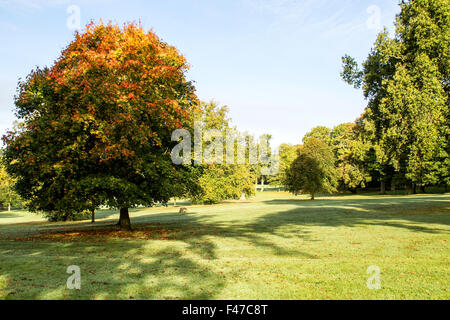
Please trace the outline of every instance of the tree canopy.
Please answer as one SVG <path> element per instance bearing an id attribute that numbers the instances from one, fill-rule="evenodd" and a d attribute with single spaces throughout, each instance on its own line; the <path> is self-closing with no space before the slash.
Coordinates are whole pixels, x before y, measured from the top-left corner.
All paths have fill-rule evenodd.
<path id="1" fill-rule="evenodd" d="M 316 194 L 320 192 L 331 193 L 336 191 L 338 174 L 335 165 L 335 158 L 331 148 L 324 141 L 314 138 L 309 138 L 304 145 L 299 148 L 297 157 L 287 170 L 285 184 L 287 190 L 295 195 L 307 193 L 311 195 L 311 199 L 314 200 Z"/>
<path id="2" fill-rule="evenodd" d="M 373 143 L 381 148 L 378 159 L 382 164 L 381 171 L 392 165 L 397 175 L 402 175 L 408 181 L 422 185 L 440 183 L 449 184 L 449 141 L 450 125 L 449 100 L 450 2 L 446 0 L 412 0 L 401 2 L 401 13 L 397 16 L 395 35 L 391 38 L 386 30 L 379 34 L 372 50 L 360 71 L 355 60 L 348 56 L 343 57 L 344 69 L 341 75 L 344 80 L 358 88 L 362 86 L 364 95 L 368 102 L 364 116 L 369 127 L 373 129 Z"/>
<path id="3" fill-rule="evenodd" d="M 182 166 L 174 166 L 171 161 L 170 150 L 174 144 L 171 140 L 171 132 L 180 127 L 188 128 L 190 115 L 196 109 L 197 101 L 193 84 L 184 77 L 189 66 L 184 57 L 173 47 L 162 41 L 153 33 L 132 22 L 121 27 L 111 24 L 89 24 L 83 33 L 77 33 L 75 38 L 61 54 L 60 58 L 49 68 L 35 69 L 24 81 L 20 82 L 15 102 L 17 116 L 23 123 L 22 129 L 9 132 L 3 139 L 6 145 L 5 158 L 8 172 L 17 179 L 16 190 L 27 202 L 32 211 L 65 212 L 79 211 L 100 203 L 120 209 L 121 215 L 119 223 L 121 228 L 130 229 L 128 208 L 138 205 L 153 205 L 156 201 L 167 202 L 174 192 L 173 182 L 183 170 Z"/>

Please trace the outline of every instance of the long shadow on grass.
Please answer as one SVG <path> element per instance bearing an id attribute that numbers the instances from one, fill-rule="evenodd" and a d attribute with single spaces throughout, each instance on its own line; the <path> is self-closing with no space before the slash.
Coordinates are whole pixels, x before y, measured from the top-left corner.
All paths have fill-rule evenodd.
<path id="1" fill-rule="evenodd" d="M 337 227 L 341 226 L 354 227 L 360 225 L 373 225 L 388 226 L 407 229 L 411 231 L 430 233 L 449 233 L 449 229 L 428 225 L 437 225 L 450 226 L 450 198 L 446 196 L 436 197 L 425 197 L 391 197 L 372 199 L 353 199 L 349 198 L 344 200 L 318 200 L 314 201 L 306 200 L 273 200 L 265 201 L 267 205 L 288 206 L 293 208 L 280 213 L 287 223 L 290 218 L 301 221 L 304 225 L 325 226 Z M 271 220 L 275 218 L 273 215 L 263 216 L 263 220 L 267 219 Z"/>
<path id="2" fill-rule="evenodd" d="M 13 237 L 7 241 L 3 240 L 0 249 L 0 298 L 41 299 L 214 299 L 230 280 L 212 267 L 218 251 L 215 240 L 226 241 L 241 241 L 243 247 L 250 245 L 260 247 L 276 255 L 301 257 L 305 259 L 316 259 L 316 257 L 300 250 L 281 246 L 267 239 L 270 233 L 276 234 L 276 229 L 281 223 L 269 224 L 262 220 L 253 224 L 209 223 L 210 216 L 203 218 L 194 215 L 181 217 L 175 214 L 152 214 L 152 220 L 167 221 L 148 224 L 134 223 L 133 233 L 118 232 L 114 226 L 98 226 L 94 228 L 75 228 L 71 230 L 36 233 Z M 66 289 L 66 268 L 70 265 L 78 265 L 82 271 L 82 289 L 73 291 Z M 8 282 L 3 291 L 1 285 L 1 277 L 5 277 Z M 295 237 L 307 239 L 307 234 L 298 232 Z"/>
<path id="3" fill-rule="evenodd" d="M 221 219 L 221 213 L 202 215 L 192 212 L 186 216 L 173 213 L 149 213 L 150 221 L 143 216 L 133 221 L 135 231 L 131 233 L 118 233 L 114 226 L 78 227 L 69 230 L 34 234 L 11 241 L 3 241 L 0 250 L 0 293 L 5 291 L 4 298 L 50 299 L 55 298 L 88 299 L 97 298 L 122 299 L 214 299 L 230 280 L 223 277 L 213 266 L 220 252 L 216 244 L 230 242 L 244 250 L 250 245 L 274 255 L 289 256 L 305 259 L 318 258 L 301 250 L 301 241 L 315 241 L 305 227 L 312 226 L 336 227 L 340 226 L 355 227 L 362 225 L 387 226 L 406 229 L 414 232 L 437 233 L 449 233 L 448 229 L 439 226 L 449 226 L 449 197 L 388 197 L 372 199 L 319 200 L 315 201 L 279 200 L 264 201 L 265 208 L 275 205 L 281 207 L 275 212 L 262 214 L 249 222 Z M 82 271 L 82 291 L 70 291 L 65 288 L 66 279 L 69 275 L 65 273 L 67 265 L 79 265 Z M 2 290 L 2 276 L 9 281 Z M 277 237 L 285 239 L 278 242 Z"/>
<path id="4" fill-rule="evenodd" d="M 110 240 L 106 242 L 38 242 L 7 242 L 2 244 L 0 251 L 0 299 L 212 299 L 219 294 L 224 284 L 224 279 L 203 264 L 193 255 L 186 255 L 185 251 L 169 246 L 146 248 L 144 242 L 124 240 Z M 81 270 L 81 290 L 69 290 L 66 286 L 67 277 L 71 276 L 65 272 L 70 265 L 78 265 Z"/>

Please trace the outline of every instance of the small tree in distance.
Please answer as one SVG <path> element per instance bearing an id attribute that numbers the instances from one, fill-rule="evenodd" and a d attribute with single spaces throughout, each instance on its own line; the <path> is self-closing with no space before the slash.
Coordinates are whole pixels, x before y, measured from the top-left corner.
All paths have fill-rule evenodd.
<path id="1" fill-rule="evenodd" d="M 299 148 L 297 157 L 286 171 L 285 178 L 285 186 L 288 191 L 296 195 L 301 194 L 311 194 L 311 200 L 315 200 L 315 195 L 320 192 L 331 193 L 336 191 L 338 173 L 335 167 L 335 158 L 331 148 L 325 142 L 313 137 L 307 139 L 304 145 Z"/>

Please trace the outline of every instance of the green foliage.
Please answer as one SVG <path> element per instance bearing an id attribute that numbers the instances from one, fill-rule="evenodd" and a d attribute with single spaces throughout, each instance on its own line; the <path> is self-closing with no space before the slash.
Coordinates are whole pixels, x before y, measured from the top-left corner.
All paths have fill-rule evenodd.
<path id="1" fill-rule="evenodd" d="M 371 147 L 370 143 L 364 141 L 361 135 L 359 134 L 357 125 L 353 123 L 344 123 L 333 128 L 331 135 L 331 145 L 336 158 L 336 166 L 338 170 L 339 178 L 338 178 L 340 189 L 355 191 L 358 187 L 365 188 L 367 183 L 372 180 L 371 176 L 366 168 L 367 164 L 367 155 Z"/>
<path id="2" fill-rule="evenodd" d="M 395 36 L 391 39 L 387 31 L 380 33 L 369 56 L 363 64 L 363 69 L 359 71 L 354 59 L 347 56 L 343 58 L 344 69 L 341 75 L 345 81 L 357 87 L 362 86 L 364 95 L 369 102 L 364 116 L 368 123 L 368 128 L 371 132 L 373 145 L 377 148 L 377 160 L 379 164 L 379 173 L 385 177 L 391 166 L 395 171 L 395 180 L 400 181 L 404 180 L 423 185 L 440 183 L 448 184 L 449 180 L 450 125 L 449 98 L 450 24 L 450 2 L 446 0 L 417 0 L 413 1 L 402 1 L 400 13 L 397 17 Z"/>
<path id="3" fill-rule="evenodd" d="M 229 199 L 240 199 L 243 193 L 248 197 L 255 194 L 253 182 L 255 178 L 248 163 L 244 164 L 225 164 L 226 148 L 225 138 L 223 147 L 224 153 L 224 164 L 202 164 L 192 170 L 193 187 L 188 189 L 188 193 L 193 203 L 199 203 L 210 204 Z M 230 123 L 231 120 L 228 115 L 229 110 L 227 106 L 220 106 L 217 102 L 212 101 L 208 102 L 201 102 L 193 117 L 195 121 L 199 122 L 203 130 L 213 129 L 220 130 L 224 137 L 227 130 L 231 130 Z M 204 140 L 203 145 L 203 150 L 210 144 Z M 238 141 L 235 141 L 233 147 L 235 148 Z"/>
<path id="4" fill-rule="evenodd" d="M 332 149 L 324 142 L 315 138 L 309 138 L 303 146 L 298 150 L 298 156 L 293 162 L 287 171 L 285 184 L 288 191 L 296 195 L 307 193 L 311 194 L 312 201 L 316 194 L 320 192 L 331 193 L 336 191 L 337 183 L 338 173 L 335 167 L 335 158 Z"/>
<path id="5" fill-rule="evenodd" d="M 199 178 L 198 184 L 201 186 L 201 191 L 191 199 L 193 203 L 198 203 L 209 204 L 218 203 L 223 200 L 230 199 L 239 200 L 243 194 L 247 197 L 253 196 L 255 193 L 254 184 L 253 186 L 254 177 L 251 173 L 246 165 L 213 165 L 207 167 Z"/>
<path id="6" fill-rule="evenodd" d="M 307 142 L 310 138 L 314 138 L 322 141 L 326 143 L 326 144 L 330 144 L 331 142 L 331 130 L 328 128 L 324 126 L 317 126 L 312 129 L 308 133 L 307 132 L 303 138 L 303 143 L 307 143 Z"/>
<path id="7" fill-rule="evenodd" d="M 284 185 L 286 178 L 286 172 L 296 158 L 298 154 L 299 145 L 282 144 L 279 148 L 279 168 L 278 173 L 269 177 L 268 182 L 273 185 L 278 185 L 276 186 Z"/>
<path id="8" fill-rule="evenodd" d="M 200 101 L 198 108 L 193 113 L 193 121 L 197 121 L 202 125 L 202 129 L 210 129 L 225 130 L 230 129 L 230 125 L 231 119 L 229 116 L 229 109 L 227 105 L 220 106 L 216 101 L 212 100 L 208 102 Z"/>
<path id="9" fill-rule="evenodd" d="M 341 72 L 341 76 L 343 80 L 349 84 L 354 86 L 357 89 L 361 87 L 362 81 L 363 73 L 359 68 L 357 63 L 355 59 L 347 55 L 345 55 L 342 59 L 343 67 L 343 71 Z"/>
<path id="10" fill-rule="evenodd" d="M 49 222 L 70 221 L 77 221 L 86 220 L 91 218 L 91 212 L 87 210 L 78 212 L 76 211 L 59 210 L 61 211 L 45 212 L 44 211 L 43 215 Z"/>
<path id="11" fill-rule="evenodd" d="M 371 143 L 362 135 L 361 119 L 355 123 L 346 123 L 338 125 L 331 130 L 323 126 L 319 126 L 314 128 L 304 136 L 303 140 L 306 144 L 312 139 L 316 139 L 321 141 L 328 145 L 332 151 L 335 157 L 335 164 L 338 174 L 338 185 L 340 190 L 350 190 L 354 192 L 358 188 L 365 188 L 368 182 L 372 180 L 368 165 L 370 165 L 370 159 L 369 155 L 372 147 Z"/>
<path id="12" fill-rule="evenodd" d="M 10 206 L 18 207 L 22 206 L 22 202 L 20 196 L 16 193 L 14 189 L 15 181 L 6 171 L 2 163 L 0 157 L 0 209 Z"/>

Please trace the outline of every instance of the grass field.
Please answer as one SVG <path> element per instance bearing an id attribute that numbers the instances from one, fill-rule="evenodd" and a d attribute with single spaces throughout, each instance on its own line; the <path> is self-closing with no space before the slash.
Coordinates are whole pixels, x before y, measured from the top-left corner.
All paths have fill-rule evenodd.
<path id="1" fill-rule="evenodd" d="M 20 211 L 0 212 L 0 299 L 449 299 L 450 272 L 450 195 L 379 196 L 373 195 L 358 195 L 322 198 L 310 202 L 304 197 L 294 197 L 282 192 L 265 192 L 248 201 L 231 202 L 213 206 L 189 207 L 188 215 L 180 215 L 175 207 L 163 207 L 132 210 L 131 216 L 134 232 L 118 232 L 113 225 L 119 216 L 114 211 L 100 211 L 94 227 L 88 222 L 48 223 L 38 216 Z M 78 265 L 81 269 L 81 290 L 66 289 L 67 271 L 68 265 Z M 368 267 L 373 265 L 380 267 L 381 290 L 370 290 L 366 285 Z"/>

